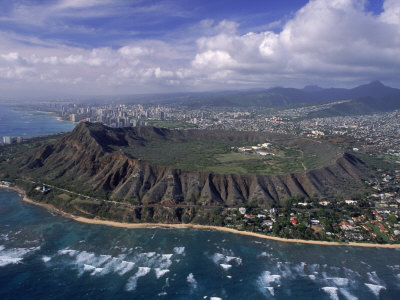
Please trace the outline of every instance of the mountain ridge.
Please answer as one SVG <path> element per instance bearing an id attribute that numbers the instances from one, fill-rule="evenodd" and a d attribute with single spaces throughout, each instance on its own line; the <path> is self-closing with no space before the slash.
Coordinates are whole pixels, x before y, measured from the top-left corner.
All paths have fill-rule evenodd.
<path id="1" fill-rule="evenodd" d="M 278 87 L 263 90 L 249 91 L 228 92 L 220 94 L 194 97 L 183 101 L 176 101 L 176 102 L 190 107 L 213 106 L 219 107 L 228 106 L 236 106 L 240 107 L 249 106 L 254 106 L 270 108 L 276 108 L 309 103 L 323 103 L 332 102 L 340 100 L 352 100 L 367 97 L 372 97 L 378 99 L 400 93 L 400 89 L 393 88 L 385 85 L 381 82 L 376 80 L 366 84 L 349 89 L 343 88 L 321 88 L 317 86 L 307 86 L 302 89 Z"/>
<path id="2" fill-rule="evenodd" d="M 233 206 L 249 204 L 265 207 L 284 202 L 289 198 L 295 196 L 314 197 L 331 197 L 344 196 L 363 189 L 362 178 L 366 173 L 366 165 L 353 155 L 345 153 L 329 165 L 302 173 L 292 173 L 276 175 L 244 174 L 217 174 L 208 172 L 190 171 L 157 164 L 128 156 L 120 149 L 114 148 L 129 143 L 133 145 L 143 143 L 151 134 L 169 139 L 174 136 L 186 135 L 181 131 L 176 132 L 168 130 L 150 127 L 146 128 L 112 129 L 99 124 L 81 123 L 74 131 L 56 142 L 45 146 L 24 158 L 17 160 L 19 176 L 43 181 L 72 190 L 79 190 L 91 195 L 105 197 L 123 202 L 145 205 L 156 204 L 168 205 L 189 204 L 205 206 L 216 205 L 224 205 Z"/>

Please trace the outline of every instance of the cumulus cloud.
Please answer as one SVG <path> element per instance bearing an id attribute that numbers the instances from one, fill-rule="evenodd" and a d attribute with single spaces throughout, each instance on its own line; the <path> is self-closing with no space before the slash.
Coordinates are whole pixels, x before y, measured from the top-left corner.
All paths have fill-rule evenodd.
<path id="1" fill-rule="evenodd" d="M 90 49 L 54 44 L 48 47 L 38 45 L 32 46 L 2 43 L 0 47 L 0 78 L 7 79 L 25 80 L 39 84 L 56 83 L 67 88 L 70 84 L 88 92 L 99 91 L 114 92 L 115 88 L 124 92 L 152 92 L 165 91 L 221 89 L 244 87 L 266 87 L 274 85 L 299 86 L 312 83 L 327 85 L 345 84 L 352 85 L 374 79 L 380 79 L 392 84 L 400 80 L 400 4 L 399 0 L 384 0 L 382 13 L 377 15 L 365 10 L 366 0 L 310 0 L 307 4 L 294 14 L 291 19 L 284 22 L 279 31 L 240 32 L 240 24 L 229 20 L 218 22 L 206 19 L 200 22 L 196 31 L 189 31 L 181 41 L 167 41 L 145 39 L 128 41 L 119 47 L 101 47 Z M 91 7 L 98 1 L 89 1 L 81 8 L 82 2 L 71 0 L 61 2 L 65 9 L 78 9 Z"/>
<path id="2" fill-rule="evenodd" d="M 265 73 L 259 75 L 257 79 L 276 82 L 281 81 L 283 85 L 286 78 L 298 78 L 298 82 L 302 83 L 301 77 L 309 76 L 323 78 L 327 81 L 343 78 L 357 80 L 377 78 L 394 78 L 399 79 L 400 55 L 399 31 L 400 27 L 400 2 L 395 0 L 385 0 L 384 5 L 384 10 L 381 15 L 376 16 L 364 9 L 365 1 L 357 0 L 312 0 L 299 11 L 283 27 L 282 31 L 277 33 L 270 31 L 239 35 L 233 30 L 225 30 L 214 36 L 199 38 L 197 42 L 200 52 L 195 57 L 191 64 L 196 67 L 203 66 L 209 68 L 211 77 L 214 69 L 235 71 L 231 76 L 237 79 L 243 80 L 250 74 Z"/>

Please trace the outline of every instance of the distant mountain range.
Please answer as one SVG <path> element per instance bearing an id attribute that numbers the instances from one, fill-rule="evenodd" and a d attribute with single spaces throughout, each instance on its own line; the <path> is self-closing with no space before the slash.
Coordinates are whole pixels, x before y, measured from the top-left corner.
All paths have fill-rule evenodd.
<path id="1" fill-rule="evenodd" d="M 217 106 L 221 107 L 226 106 L 249 107 L 253 106 L 271 108 L 278 108 L 311 103 L 324 103 L 342 100 L 353 100 L 341 105 L 335 106 L 333 110 L 325 112 L 327 115 L 346 114 L 346 110 L 350 109 L 353 115 L 359 108 L 361 113 L 368 113 L 376 111 L 386 111 L 400 108 L 400 89 L 389 87 L 378 81 L 374 81 L 368 84 L 349 89 L 341 88 L 323 88 L 316 86 L 307 86 L 302 89 L 277 87 L 264 90 L 253 90 L 229 92 L 212 93 L 193 95 L 173 100 L 173 97 L 168 101 L 178 103 L 188 106 L 192 108 L 204 106 Z"/>

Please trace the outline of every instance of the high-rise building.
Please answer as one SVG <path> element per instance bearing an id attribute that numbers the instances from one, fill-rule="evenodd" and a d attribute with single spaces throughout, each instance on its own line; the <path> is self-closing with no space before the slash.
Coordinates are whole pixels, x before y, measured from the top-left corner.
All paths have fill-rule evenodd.
<path id="1" fill-rule="evenodd" d="M 7 136 L 3 136 L 3 144 L 11 144 L 11 137 Z"/>

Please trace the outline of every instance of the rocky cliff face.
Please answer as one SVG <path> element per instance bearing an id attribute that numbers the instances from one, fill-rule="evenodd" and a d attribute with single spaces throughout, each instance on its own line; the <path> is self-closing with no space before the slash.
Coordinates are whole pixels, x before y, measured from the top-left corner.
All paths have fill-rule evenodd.
<path id="1" fill-rule="evenodd" d="M 36 178 L 78 191 L 82 191 L 122 201 L 140 204 L 161 204 L 166 205 L 182 203 L 204 205 L 219 205 L 224 204 L 231 206 L 252 203 L 261 206 L 269 206 L 274 202 L 281 202 L 292 196 L 301 195 L 305 196 L 334 197 L 338 195 L 348 195 L 363 188 L 361 178 L 366 172 L 366 167 L 363 162 L 354 156 L 346 153 L 331 164 L 324 167 L 303 173 L 276 175 L 265 175 L 247 174 L 243 175 L 227 174 L 216 174 L 181 170 L 165 166 L 159 166 L 149 162 L 127 156 L 118 147 L 139 145 L 153 135 L 167 139 L 171 137 L 178 138 L 188 133 L 181 131 L 172 132 L 166 129 L 148 128 L 138 128 L 126 130 L 108 128 L 98 124 L 82 123 L 71 133 L 58 141 L 43 148 L 20 161 L 21 173 L 32 178 Z M 256 133 L 245 138 L 256 139 Z"/>

